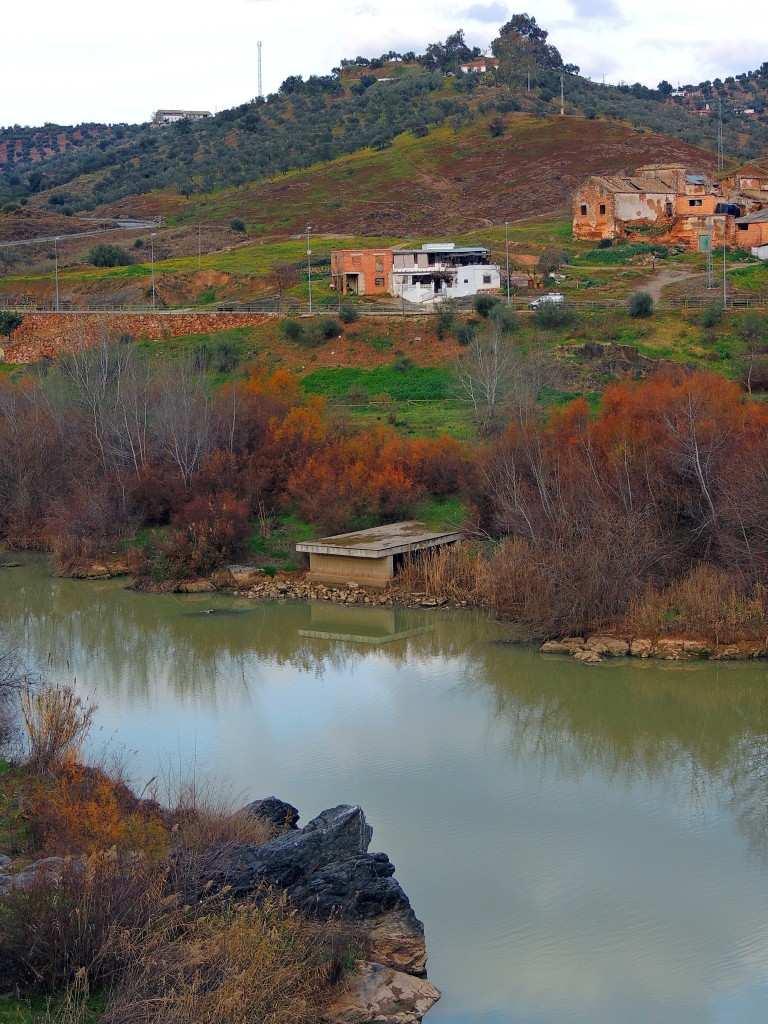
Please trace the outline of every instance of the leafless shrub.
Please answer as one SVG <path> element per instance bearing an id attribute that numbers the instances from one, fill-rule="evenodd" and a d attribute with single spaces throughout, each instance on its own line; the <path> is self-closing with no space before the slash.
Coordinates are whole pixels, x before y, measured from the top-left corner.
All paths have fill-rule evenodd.
<path id="1" fill-rule="evenodd" d="M 89 731 L 97 707 L 84 702 L 75 692 L 71 685 L 32 687 L 28 682 L 21 691 L 20 705 L 27 749 L 27 763 L 32 770 L 39 774 L 55 771 L 67 759 L 76 759 L 82 743 Z"/>
<path id="2" fill-rule="evenodd" d="M 459 544 L 425 551 L 414 556 L 407 561 L 397 577 L 398 584 L 413 590 L 422 590 L 433 596 L 453 601 L 465 600 L 472 604 L 484 604 L 488 602 L 490 584 L 488 559 L 479 546 L 470 544 Z"/>
<path id="3" fill-rule="evenodd" d="M 749 585 L 709 565 L 700 565 L 684 576 L 676 579 L 663 589 L 650 587 L 631 601 L 623 625 L 628 632 L 653 638 L 663 635 L 682 635 L 693 638 L 714 639 L 716 643 L 729 643 L 766 636 L 768 632 L 768 588 L 760 583 Z"/>

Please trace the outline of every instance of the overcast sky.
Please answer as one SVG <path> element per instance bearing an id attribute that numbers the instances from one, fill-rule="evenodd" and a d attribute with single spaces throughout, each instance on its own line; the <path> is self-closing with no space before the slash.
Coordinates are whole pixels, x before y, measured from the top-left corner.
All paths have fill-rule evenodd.
<path id="1" fill-rule="evenodd" d="M 657 84 L 664 77 L 675 85 L 726 76 L 759 67 L 768 57 L 768 15 L 759 4 L 752 6 L 752 29 L 745 32 L 745 17 L 730 17 L 727 9 L 711 0 L 673 4 L 665 0 L 521 0 L 510 5 L 500 0 L 219 0 L 205 5 L 173 0 L 138 0 L 113 5 L 100 0 L 38 0 L 29 3 L 7 0 L 3 12 L 4 45 L 0 124 L 40 125 L 46 122 L 146 122 L 158 107 L 221 110 L 257 96 L 257 40 L 263 42 L 263 89 L 269 94 L 289 75 L 327 74 L 343 57 L 376 56 L 388 50 L 423 52 L 425 46 L 463 27 L 468 43 L 486 48 L 513 12 L 533 14 L 567 62 L 580 65 L 582 73 L 597 81 Z"/>

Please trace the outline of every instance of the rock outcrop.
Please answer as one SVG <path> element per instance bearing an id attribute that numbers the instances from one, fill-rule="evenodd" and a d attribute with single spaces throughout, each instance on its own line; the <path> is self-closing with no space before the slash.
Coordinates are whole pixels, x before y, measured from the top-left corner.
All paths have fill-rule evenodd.
<path id="1" fill-rule="evenodd" d="M 405 1024 L 419 1019 L 440 995 L 432 985 L 415 983 L 424 975 L 427 958 L 423 925 L 414 914 L 408 898 L 394 877 L 394 866 L 385 853 L 369 853 L 372 831 L 360 806 L 342 805 L 327 809 L 302 828 L 296 828 L 298 813 L 293 806 L 271 797 L 248 805 L 245 812 L 264 818 L 283 833 L 260 847 L 246 844 L 216 847 L 205 853 L 176 858 L 178 877 L 188 896 L 225 890 L 233 897 L 259 899 L 264 892 L 278 890 L 284 893 L 292 906 L 307 917 L 322 920 L 337 918 L 351 922 L 364 933 L 370 961 L 349 991 L 353 1004 L 359 1002 L 350 994 L 358 988 L 365 993 L 366 1005 L 379 1007 L 372 1015 L 332 1017 L 341 1021 L 372 1021 Z M 398 975 L 411 976 L 406 985 Z"/>
<path id="2" fill-rule="evenodd" d="M 414 977 L 376 963 L 362 963 L 348 984 L 346 992 L 325 1010 L 326 1018 L 338 1024 L 417 1024 L 441 995 L 427 979 Z"/>

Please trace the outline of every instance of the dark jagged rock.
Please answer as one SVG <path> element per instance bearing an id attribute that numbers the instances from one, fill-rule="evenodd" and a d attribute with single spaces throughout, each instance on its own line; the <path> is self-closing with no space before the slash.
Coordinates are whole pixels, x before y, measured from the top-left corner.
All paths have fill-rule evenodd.
<path id="1" fill-rule="evenodd" d="M 368 853 L 372 832 L 360 807 L 341 805 L 324 811 L 302 829 L 294 829 L 259 847 L 245 844 L 215 848 L 178 866 L 188 894 L 225 890 L 236 898 L 256 898 L 267 889 L 283 890 L 292 904 L 304 915 L 323 920 L 338 917 L 361 925 L 373 940 L 375 961 L 408 973 L 421 974 L 425 971 L 426 955 L 423 925 L 416 917 L 404 892 L 394 877 L 394 866 L 385 853 Z"/>
<path id="2" fill-rule="evenodd" d="M 242 809 L 244 814 L 261 819 L 270 825 L 278 835 L 297 828 L 297 823 L 300 817 L 298 809 L 288 803 L 273 796 L 254 801 Z"/>

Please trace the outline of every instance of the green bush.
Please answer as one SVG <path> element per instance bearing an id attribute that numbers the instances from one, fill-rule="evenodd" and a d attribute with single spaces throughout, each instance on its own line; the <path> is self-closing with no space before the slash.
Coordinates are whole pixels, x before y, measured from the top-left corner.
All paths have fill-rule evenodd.
<path id="1" fill-rule="evenodd" d="M 517 314 L 513 307 L 499 304 L 493 308 L 490 315 L 490 319 L 496 323 L 504 333 L 516 330 L 518 324 L 518 319 Z"/>
<path id="2" fill-rule="evenodd" d="M 576 322 L 576 313 L 572 304 L 565 302 L 560 303 L 552 302 L 542 302 L 533 313 L 533 322 L 538 326 L 551 329 L 569 326 Z"/>
<path id="3" fill-rule="evenodd" d="M 435 329 L 438 339 L 442 340 L 448 332 L 455 326 L 458 307 L 457 301 L 453 299 L 445 299 L 436 303 L 434 307 Z"/>
<path id="4" fill-rule="evenodd" d="M 229 223 L 229 227 L 234 231 L 244 233 L 248 230 L 245 223 L 241 218 L 232 218 Z"/>
<path id="5" fill-rule="evenodd" d="M 322 317 L 313 321 L 310 330 L 311 334 L 321 340 L 327 340 L 338 336 L 342 333 L 343 329 L 337 320 L 331 317 Z"/>
<path id="6" fill-rule="evenodd" d="M 646 291 L 641 290 L 634 293 L 629 297 L 628 308 L 630 317 L 635 318 L 647 318 L 653 315 L 654 309 L 654 303 L 651 294 Z"/>
<path id="7" fill-rule="evenodd" d="M 359 319 L 360 315 L 358 308 L 354 305 L 350 304 L 342 304 L 339 309 L 338 316 L 343 324 L 350 324 L 355 322 Z"/>
<path id="8" fill-rule="evenodd" d="M 701 323 L 702 327 L 709 329 L 721 324 L 723 319 L 723 310 L 720 304 L 716 302 L 710 302 L 706 306 L 702 315 Z"/>
<path id="9" fill-rule="evenodd" d="M 456 337 L 459 344 L 464 347 L 468 347 L 474 339 L 478 324 L 476 321 L 468 321 L 457 328 L 456 332 Z"/>
<path id="10" fill-rule="evenodd" d="M 304 339 L 305 333 L 305 329 L 303 324 L 296 320 L 288 319 L 281 324 L 281 332 L 287 340 L 298 343 Z"/>
<path id="11" fill-rule="evenodd" d="M 474 300 L 474 309 L 481 317 L 486 318 L 490 315 L 495 308 L 499 306 L 501 300 L 496 296 L 485 294 L 477 294 Z"/>
<path id="12" fill-rule="evenodd" d="M 104 243 L 100 243 L 90 249 L 86 258 L 88 262 L 97 267 L 108 267 L 127 266 L 131 264 L 131 258 L 125 249 L 116 245 Z"/>

